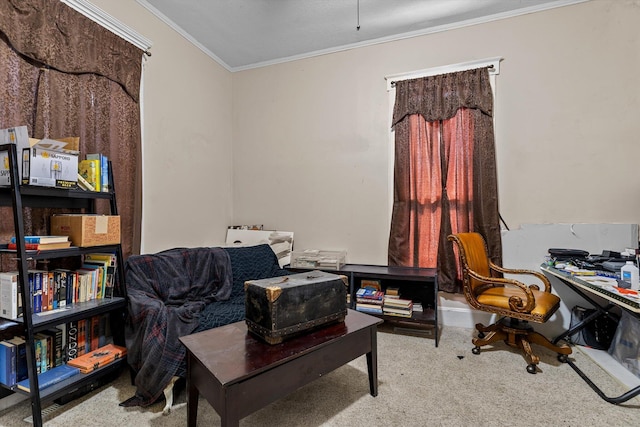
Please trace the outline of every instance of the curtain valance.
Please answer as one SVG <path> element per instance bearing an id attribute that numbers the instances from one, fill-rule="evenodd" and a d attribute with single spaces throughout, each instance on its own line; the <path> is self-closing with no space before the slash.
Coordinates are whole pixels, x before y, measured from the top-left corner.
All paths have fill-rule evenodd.
<path id="1" fill-rule="evenodd" d="M 139 102 L 139 92 L 143 51 L 122 38 L 114 37 L 112 33 L 61 2 L 48 0 L 0 0 L 0 32 L 4 33 L 9 43 L 19 54 L 62 72 L 77 74 L 92 73 L 103 76 L 119 84 L 135 102 Z"/>
<path id="2" fill-rule="evenodd" d="M 477 109 L 491 117 L 493 113 L 493 97 L 487 67 L 408 80 L 403 80 L 396 82 L 396 95 L 393 116 L 392 127 L 409 115 L 420 114 L 429 122 L 448 119 L 454 116 L 459 108 L 466 108 Z"/>

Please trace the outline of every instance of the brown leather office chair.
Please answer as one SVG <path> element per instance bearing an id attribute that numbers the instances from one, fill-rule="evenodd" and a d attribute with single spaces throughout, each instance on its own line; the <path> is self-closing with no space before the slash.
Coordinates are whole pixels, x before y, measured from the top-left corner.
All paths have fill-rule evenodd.
<path id="1" fill-rule="evenodd" d="M 537 372 L 538 357 L 532 351 L 531 344 L 541 345 L 558 353 L 559 357 L 571 354 L 571 350 L 567 345 L 557 346 L 542 335 L 534 331 L 528 322 L 545 323 L 559 307 L 560 298 L 551 292 L 550 282 L 542 273 L 528 270 L 502 268 L 496 265 L 488 258 L 486 243 L 479 233 L 470 232 L 449 235 L 448 239 L 456 244 L 463 275 L 463 288 L 466 299 L 473 308 L 502 316 L 496 323 L 486 326 L 479 323 L 475 326 L 478 331 L 478 338 L 473 338 L 472 342 L 476 347 L 471 351 L 475 354 L 480 354 L 480 347 L 502 340 L 510 346 L 521 348 L 528 363 L 527 371 L 533 374 Z M 515 279 L 496 277 L 496 273 L 503 273 L 534 276 L 542 282 L 544 291 L 537 284 L 527 285 Z"/>

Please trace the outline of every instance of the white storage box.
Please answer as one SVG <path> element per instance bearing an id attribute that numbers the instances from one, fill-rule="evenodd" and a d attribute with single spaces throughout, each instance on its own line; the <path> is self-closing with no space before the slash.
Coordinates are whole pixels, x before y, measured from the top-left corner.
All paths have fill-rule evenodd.
<path id="1" fill-rule="evenodd" d="M 334 251 L 312 250 L 306 250 L 298 252 L 294 251 L 292 254 L 290 266 L 293 268 L 298 268 L 328 270 L 338 270 L 344 266 L 346 258 L 346 251 Z"/>
<path id="2" fill-rule="evenodd" d="M 44 140 L 30 139 L 29 141 L 31 148 L 23 150 L 22 159 L 24 163 L 23 170 L 22 183 L 26 184 L 51 187 L 73 188 L 77 187 L 78 164 L 79 150 L 79 138 L 68 138 L 59 140 L 43 139 Z M 28 174 L 24 171 L 28 169 Z"/>
<path id="3" fill-rule="evenodd" d="M 23 150 L 30 148 L 27 126 L 19 126 L 5 129 L 0 129 L 0 144 L 15 144 L 16 146 L 18 166 L 18 179 L 21 181 L 23 175 L 22 170 L 23 166 L 22 157 Z M 8 151 L 0 152 L 0 186 L 10 186 L 10 177 Z"/>
<path id="4" fill-rule="evenodd" d="M 67 138 L 62 138 L 58 140 L 28 138 L 26 125 L 17 127 L 0 130 L 0 144 L 12 143 L 16 145 L 19 177 L 21 183 L 25 184 L 52 187 L 73 188 L 77 187 L 78 160 L 79 154 L 79 138 L 75 137 Z M 10 185 L 8 153 L 3 151 L 0 155 L 0 185 L 5 186 Z"/>

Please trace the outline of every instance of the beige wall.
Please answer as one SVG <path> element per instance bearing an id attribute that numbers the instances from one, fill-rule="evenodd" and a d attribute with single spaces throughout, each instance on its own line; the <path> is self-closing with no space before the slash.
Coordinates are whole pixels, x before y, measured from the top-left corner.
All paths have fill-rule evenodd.
<path id="1" fill-rule="evenodd" d="M 495 101 L 500 211 L 511 229 L 525 223 L 640 223 L 640 180 L 636 177 L 640 158 L 640 83 L 640 34 L 636 28 L 640 18 L 640 4 L 630 0 L 594 0 L 584 3 L 445 32 L 256 69 L 233 73 L 233 202 L 235 223 L 264 223 L 266 227 L 294 231 L 296 248 L 347 249 L 349 262 L 385 263 L 391 191 L 389 183 L 389 106 L 384 76 L 498 56 L 503 57 Z"/>
<path id="2" fill-rule="evenodd" d="M 232 163 L 231 92 L 232 78 L 230 73 L 133 0 L 90 0 L 98 7 L 152 41 L 152 56 L 145 64 L 143 106 L 144 110 L 143 203 L 143 252 L 153 252 L 177 246 L 200 246 L 216 244 L 224 240 L 226 226 L 232 222 L 232 196 L 231 173 Z"/>
<path id="3" fill-rule="evenodd" d="M 389 103 L 383 76 L 497 56 L 503 57 L 496 93 L 496 136 L 501 214 L 512 229 L 523 223 L 583 222 L 592 223 L 640 223 L 640 182 L 634 177 L 640 157 L 640 87 L 637 77 L 640 73 L 640 6 L 633 0 L 599 0 L 445 32 L 230 74 L 133 0 L 91 0 L 94 4 L 153 41 L 152 56 L 145 66 L 144 121 L 144 251 L 151 252 L 174 246 L 193 246 L 223 243 L 225 228 L 230 223 L 263 223 L 266 227 L 295 231 L 296 248 L 347 249 L 350 262 L 385 263 L 390 204 Z"/>

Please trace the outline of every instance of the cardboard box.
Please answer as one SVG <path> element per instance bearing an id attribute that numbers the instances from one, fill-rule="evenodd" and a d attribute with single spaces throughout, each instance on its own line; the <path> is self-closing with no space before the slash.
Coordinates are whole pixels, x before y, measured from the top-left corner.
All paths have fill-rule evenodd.
<path id="1" fill-rule="evenodd" d="M 51 231 L 52 235 L 65 235 L 70 237 L 73 246 L 85 247 L 116 244 L 120 244 L 120 216 L 77 214 L 62 214 L 51 216 Z"/>
<path id="2" fill-rule="evenodd" d="M 22 184 L 52 187 L 77 188 L 78 159 L 79 155 L 79 138 L 75 137 L 56 139 L 36 139 L 28 137 L 26 126 L 17 127 L 0 130 L 0 143 L 11 143 L 16 144 L 17 150 L 19 177 Z M 0 155 L 0 185 L 5 186 L 10 185 L 8 153 L 3 151 Z"/>

